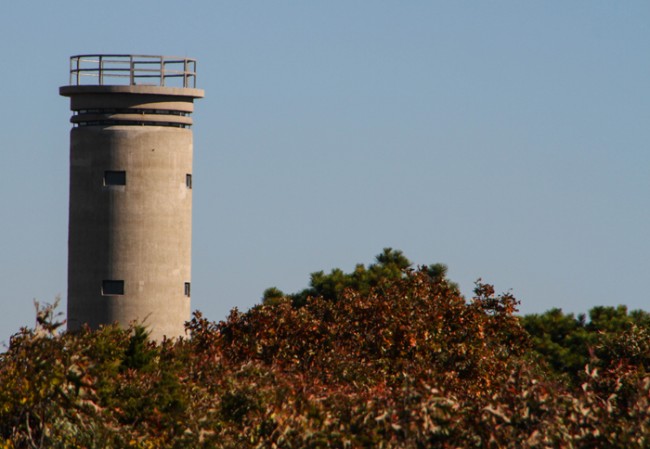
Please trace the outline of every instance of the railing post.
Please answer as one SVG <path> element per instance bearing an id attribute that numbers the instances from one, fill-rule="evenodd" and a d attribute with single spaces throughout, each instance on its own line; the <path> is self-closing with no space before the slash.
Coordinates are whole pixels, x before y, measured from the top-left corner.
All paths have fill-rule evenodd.
<path id="1" fill-rule="evenodd" d="M 135 64 L 133 60 L 133 55 L 129 55 L 129 83 L 131 86 L 135 85 Z"/>
<path id="2" fill-rule="evenodd" d="M 99 85 L 103 85 L 103 56 L 101 55 L 99 55 Z"/>
<path id="3" fill-rule="evenodd" d="M 160 67 L 160 86 L 165 86 L 165 61 L 164 56 L 160 56 L 160 63 L 159 61 Z"/>

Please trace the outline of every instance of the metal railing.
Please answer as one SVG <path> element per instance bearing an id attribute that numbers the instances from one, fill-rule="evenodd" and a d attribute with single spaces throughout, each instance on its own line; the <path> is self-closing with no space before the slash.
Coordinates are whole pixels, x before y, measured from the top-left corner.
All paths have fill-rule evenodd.
<path id="1" fill-rule="evenodd" d="M 70 57 L 70 85 L 147 85 L 171 87 L 196 88 L 196 60 L 187 58 L 163 56 L 142 55 L 104 54 L 102 55 L 78 55 Z"/>

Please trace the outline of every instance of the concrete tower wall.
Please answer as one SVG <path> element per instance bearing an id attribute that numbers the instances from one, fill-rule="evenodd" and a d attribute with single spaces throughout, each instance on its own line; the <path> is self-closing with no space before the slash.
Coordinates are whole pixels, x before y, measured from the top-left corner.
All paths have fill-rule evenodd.
<path id="1" fill-rule="evenodd" d="M 150 86 L 84 86 L 62 86 L 60 94 L 71 97 L 71 109 L 76 111 L 71 120 L 76 126 L 70 133 L 70 180 L 68 286 L 68 329 L 75 330 L 87 323 L 91 328 L 116 322 L 124 326 L 136 321 L 148 327 L 154 340 L 184 335 L 184 323 L 190 316 L 192 177 L 192 133 L 190 129 L 194 98 L 202 98 L 203 92 L 197 89 Z"/>

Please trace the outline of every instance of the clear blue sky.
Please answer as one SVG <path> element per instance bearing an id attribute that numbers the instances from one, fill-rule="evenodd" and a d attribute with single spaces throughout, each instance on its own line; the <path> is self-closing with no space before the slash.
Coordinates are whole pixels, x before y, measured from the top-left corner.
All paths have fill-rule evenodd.
<path id="1" fill-rule="evenodd" d="M 249 309 L 270 285 L 291 293 L 308 285 L 309 272 L 336 267 L 351 270 L 356 262 L 369 263 L 386 246 L 402 249 L 416 264 L 447 263 L 450 277 L 469 295 L 477 277 L 494 284 L 498 291 L 513 290 L 526 314 L 557 307 L 581 313 L 594 306 L 623 304 L 648 310 L 650 264 L 650 1 L 443 2 L 419 1 L 236 2 L 210 1 L 62 1 L 3 2 L 0 18 L 0 124 L 3 174 L 0 178 L 1 247 L 0 342 L 34 319 L 32 300 L 50 301 L 66 294 L 69 100 L 58 96 L 58 87 L 67 84 L 68 56 L 83 53 L 130 53 L 190 56 L 198 59 L 198 85 L 207 92 L 195 110 L 193 306 L 215 321 L 225 318 L 231 308 Z"/>

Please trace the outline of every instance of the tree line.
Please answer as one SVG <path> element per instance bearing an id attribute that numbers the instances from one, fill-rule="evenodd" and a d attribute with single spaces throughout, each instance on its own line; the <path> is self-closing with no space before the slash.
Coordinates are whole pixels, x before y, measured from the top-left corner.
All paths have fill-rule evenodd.
<path id="1" fill-rule="evenodd" d="M 472 298 L 464 298 L 442 264 L 416 267 L 399 251 L 386 248 L 370 266 L 358 265 L 350 274 L 340 270 L 312 273 L 308 289 L 288 295 L 274 287 L 266 290 L 260 304 L 243 313 L 235 309 L 224 321 L 212 322 L 196 311 L 187 326 L 187 338 L 157 343 L 148 340 L 146 329 L 138 326 L 123 330 L 111 325 L 96 331 L 60 332 L 62 324 L 54 306 L 39 307 L 36 327 L 20 329 L 0 357 L 0 448 L 426 448 L 650 448 L 650 319 L 647 312 L 629 311 L 624 307 L 595 307 L 586 315 L 565 314 L 557 308 L 542 314 L 517 316 L 518 300 L 511 293 L 497 294 L 490 284 L 477 283 Z"/>

